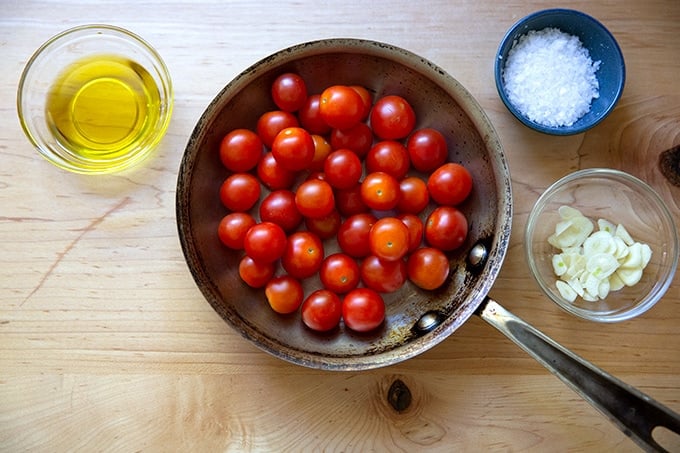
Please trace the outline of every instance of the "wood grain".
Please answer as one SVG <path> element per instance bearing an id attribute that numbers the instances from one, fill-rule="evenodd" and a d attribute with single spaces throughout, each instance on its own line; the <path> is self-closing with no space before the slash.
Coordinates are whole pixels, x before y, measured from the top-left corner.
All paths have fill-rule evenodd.
<path id="1" fill-rule="evenodd" d="M 568 1 L 559 4 L 592 14 L 608 26 L 621 45 L 627 64 L 627 85 L 619 105 L 607 120 L 585 135 L 552 138 L 525 129 L 506 111 L 496 94 L 492 71 L 494 53 L 506 29 L 522 16 L 553 4 L 527 0 L 460 2 L 433 0 L 424 2 L 379 0 L 360 7 L 333 0 L 325 2 L 220 2 L 92 1 L 15 1 L 3 5 L 0 27 L 0 281 L 0 451 L 568 451 L 638 451 L 637 447 L 608 421 L 525 354 L 478 318 L 472 318 L 449 339 L 421 356 L 389 368 L 359 373 L 326 373 L 290 365 L 261 352 L 228 327 L 201 296 L 186 267 L 176 234 L 174 203 L 177 170 L 187 138 L 205 107 L 222 86 L 255 61 L 288 45 L 326 37 L 361 37 L 399 45 L 437 63 L 470 90 L 488 113 L 504 144 L 512 175 L 515 213 L 509 255 L 490 294 L 500 303 L 569 348 L 680 412 L 680 279 L 677 275 L 662 302 L 638 319 L 614 325 L 595 325 L 566 315 L 544 298 L 531 278 L 522 251 L 522 233 L 529 210 L 541 191 L 556 179 L 578 168 L 606 166 L 625 170 L 647 181 L 661 194 L 680 225 L 680 188 L 669 183 L 658 169 L 658 154 L 680 143 L 680 3 L 674 0 L 600 2 Z M 147 39 L 163 55 L 173 77 L 176 104 L 169 131 L 153 157 L 137 169 L 116 175 L 94 178 L 65 173 L 51 166 L 31 148 L 16 119 L 15 95 L 20 73 L 33 51 L 52 35 L 73 25 L 103 21 L 130 29 Z M 387 401 L 387 392 L 396 378 L 404 382 L 412 394 L 412 405 L 399 413 Z M 677 452 L 680 442 L 676 436 L 669 443 Z"/>

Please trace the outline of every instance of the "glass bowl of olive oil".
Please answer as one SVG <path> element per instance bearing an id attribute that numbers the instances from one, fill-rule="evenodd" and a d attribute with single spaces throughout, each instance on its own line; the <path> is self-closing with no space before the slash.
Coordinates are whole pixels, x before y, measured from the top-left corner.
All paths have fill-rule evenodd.
<path id="1" fill-rule="evenodd" d="M 170 122 L 173 104 L 172 84 L 167 67 L 155 49 L 135 34 L 118 27 L 107 25 L 86 25 L 67 30 L 51 38 L 36 51 L 27 63 L 18 85 L 17 108 L 20 122 L 28 138 L 45 158 L 60 168 L 83 174 L 97 174 L 117 172 L 132 167 L 148 157 L 161 140 Z"/>

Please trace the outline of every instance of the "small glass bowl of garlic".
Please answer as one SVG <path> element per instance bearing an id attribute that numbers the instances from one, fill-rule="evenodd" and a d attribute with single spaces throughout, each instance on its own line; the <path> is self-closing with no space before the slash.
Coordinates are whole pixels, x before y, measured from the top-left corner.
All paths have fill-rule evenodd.
<path id="1" fill-rule="evenodd" d="M 564 310 L 585 319 L 600 322 L 617 322 L 627 320 L 644 313 L 660 300 L 671 284 L 678 264 L 679 246 L 678 232 L 673 218 L 662 198 L 645 182 L 627 173 L 615 169 L 595 168 L 576 171 L 555 182 L 539 197 L 528 218 L 525 234 L 525 252 L 532 274 L 543 291 Z"/>

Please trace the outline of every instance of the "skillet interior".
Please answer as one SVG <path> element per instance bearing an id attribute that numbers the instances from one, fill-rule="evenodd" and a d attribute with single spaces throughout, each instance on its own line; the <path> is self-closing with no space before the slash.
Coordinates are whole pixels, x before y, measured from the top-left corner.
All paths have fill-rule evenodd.
<path id="1" fill-rule="evenodd" d="M 262 349 L 285 360 L 313 368 L 351 370 L 375 368 L 399 362 L 429 349 L 446 338 L 471 316 L 484 299 L 500 269 L 509 241 L 512 212 L 510 177 L 500 142 L 490 122 L 471 94 L 439 67 L 407 51 L 383 43 L 352 39 L 332 39 L 301 44 L 281 51 L 256 63 L 230 82 L 209 105 L 190 137 L 182 160 L 177 183 L 176 206 L 179 238 L 190 270 L 200 290 L 219 315 L 246 338 Z M 262 290 L 251 289 L 240 280 L 237 267 L 241 254 L 227 249 L 220 244 L 216 232 L 219 221 L 226 213 L 219 200 L 218 191 L 227 174 L 220 162 L 218 151 L 220 139 L 230 130 L 241 127 L 254 129 L 258 117 L 267 110 L 276 109 L 268 94 L 271 83 L 279 74 L 290 71 L 298 73 L 305 79 L 310 93 L 318 93 L 331 84 L 357 84 L 368 88 L 376 99 L 387 94 L 398 94 L 409 100 L 417 115 L 417 127 L 435 127 L 445 135 L 450 149 L 449 160 L 464 164 L 473 174 L 474 188 L 470 197 L 460 208 L 469 218 L 470 228 L 467 242 L 450 256 L 451 273 L 446 285 L 434 292 L 422 291 L 408 283 L 398 292 L 384 295 L 387 308 L 386 321 L 381 329 L 369 334 L 353 333 L 343 327 L 328 334 L 313 333 L 304 327 L 298 315 L 280 316 L 269 309 Z M 465 260 L 469 251 L 476 242 L 485 243 L 490 256 L 481 269 L 472 269 Z M 440 322 L 437 327 L 424 333 L 414 328 L 419 318 L 426 312 L 437 312 Z M 320 284 L 314 278 L 304 282 L 307 290 Z"/>

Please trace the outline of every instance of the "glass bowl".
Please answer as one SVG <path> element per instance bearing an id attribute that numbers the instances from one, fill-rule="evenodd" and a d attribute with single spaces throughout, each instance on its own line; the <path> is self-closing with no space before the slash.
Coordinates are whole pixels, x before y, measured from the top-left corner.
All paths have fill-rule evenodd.
<path id="1" fill-rule="evenodd" d="M 17 96 L 17 110 L 24 132 L 43 157 L 58 167 L 74 172 L 87 174 L 110 173 L 130 167 L 144 160 L 160 141 L 169 125 L 173 104 L 172 85 L 168 70 L 158 53 L 142 39 L 129 31 L 109 25 L 85 25 L 67 30 L 51 38 L 37 50 L 29 60 L 20 79 Z"/>
<path id="2" fill-rule="evenodd" d="M 605 26 L 594 18 L 579 11 L 568 9 L 556 8 L 537 11 L 519 20 L 507 32 L 501 41 L 496 56 L 494 68 L 496 86 L 499 96 L 508 109 L 521 123 L 530 128 L 549 135 L 572 135 L 582 133 L 600 123 L 614 108 L 622 94 L 624 88 L 626 75 L 624 58 L 618 43 Z M 510 101 L 504 82 L 504 70 L 510 51 L 519 38 L 531 31 L 539 31 L 549 27 L 556 28 L 565 33 L 579 38 L 584 48 L 588 50 L 592 62 L 601 62 L 595 75 L 598 82 L 599 97 L 591 101 L 590 110 L 569 126 L 551 126 L 542 124 L 529 118 Z"/>
<path id="3" fill-rule="evenodd" d="M 627 320 L 644 313 L 660 300 L 672 282 L 678 263 L 679 246 L 677 229 L 672 216 L 660 196 L 646 183 L 627 173 L 611 169 L 596 168 L 577 171 L 564 177 L 553 184 L 539 197 L 529 216 L 525 232 L 525 251 L 529 266 L 534 278 L 547 296 L 567 312 L 588 320 L 602 322 L 615 322 Z M 561 251 L 549 243 L 548 238 L 555 232 L 557 223 L 563 220 L 558 211 L 562 205 L 574 208 L 593 221 L 594 232 L 599 230 L 597 219 L 606 219 L 614 225 L 622 224 L 633 240 L 650 247 L 652 254 L 639 282 L 608 293 L 604 299 L 589 301 L 579 296 L 571 303 L 561 295 L 556 286 L 557 277 L 553 267 L 553 256 Z"/>

